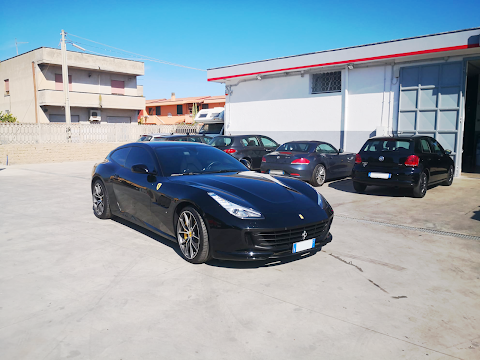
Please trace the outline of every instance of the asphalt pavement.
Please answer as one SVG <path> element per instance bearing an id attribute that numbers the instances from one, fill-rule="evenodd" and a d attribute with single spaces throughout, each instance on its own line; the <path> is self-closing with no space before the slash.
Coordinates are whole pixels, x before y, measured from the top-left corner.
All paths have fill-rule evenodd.
<path id="1" fill-rule="evenodd" d="M 318 189 L 333 206 L 336 213 L 332 228 L 333 241 L 316 254 L 279 262 L 234 262 L 213 260 L 206 264 L 194 265 L 183 261 L 175 244 L 125 221 L 97 219 L 92 212 L 90 186 L 92 162 L 0 166 L 0 359 L 349 359 L 480 359 L 480 179 L 456 178 L 452 187 L 439 186 L 428 190 L 424 199 L 412 199 L 407 192 L 371 187 L 363 194 L 354 194 L 350 179 L 329 182 Z"/>

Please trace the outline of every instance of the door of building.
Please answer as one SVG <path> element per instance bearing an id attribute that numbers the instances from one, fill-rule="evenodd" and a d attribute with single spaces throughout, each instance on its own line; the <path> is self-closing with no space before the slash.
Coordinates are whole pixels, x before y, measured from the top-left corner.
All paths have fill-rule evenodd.
<path id="1" fill-rule="evenodd" d="M 397 129 L 398 134 L 411 135 L 417 134 L 430 136 L 436 139 L 444 148 L 452 151 L 452 156 L 456 165 L 456 174 L 460 174 L 460 166 L 461 156 L 456 156 L 459 152 L 461 130 L 460 111 L 463 100 L 462 88 L 463 62 L 447 63 L 404 67 L 400 69 L 400 86 L 399 109 Z"/>

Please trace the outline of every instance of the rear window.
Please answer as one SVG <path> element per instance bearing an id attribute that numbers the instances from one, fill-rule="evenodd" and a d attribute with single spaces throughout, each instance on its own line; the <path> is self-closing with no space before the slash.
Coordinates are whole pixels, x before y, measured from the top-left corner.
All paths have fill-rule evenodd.
<path id="1" fill-rule="evenodd" d="M 208 144 L 215 147 L 225 147 L 230 146 L 233 140 L 231 137 L 216 137 Z"/>
<path id="2" fill-rule="evenodd" d="M 164 137 L 154 137 L 152 141 L 156 142 L 161 141 L 167 141 L 168 139 Z"/>
<path id="3" fill-rule="evenodd" d="M 293 142 L 289 143 L 286 143 L 280 146 L 277 150 L 278 151 L 292 151 L 303 152 L 307 152 L 309 148 L 311 145 L 311 143 L 306 143 Z"/>
<path id="4" fill-rule="evenodd" d="M 381 139 L 379 140 L 368 140 L 364 146 L 363 149 L 364 152 L 402 152 L 409 151 L 413 152 L 414 141 L 405 140 L 396 140 L 392 139 L 392 140 Z"/>

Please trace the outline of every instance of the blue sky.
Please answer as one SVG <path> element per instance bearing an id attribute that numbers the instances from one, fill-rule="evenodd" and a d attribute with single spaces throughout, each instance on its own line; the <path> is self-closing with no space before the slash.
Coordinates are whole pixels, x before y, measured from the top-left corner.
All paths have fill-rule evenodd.
<path id="1" fill-rule="evenodd" d="M 61 29 L 78 36 L 158 59 L 202 69 L 291 55 L 461 29 L 480 27 L 480 1 L 415 1 L 405 0 L 400 2 L 354 1 L 224 1 L 88 1 L 57 1 L 44 2 L 28 1 L 3 1 L 0 7 L 2 15 L 0 23 L 0 60 L 16 56 L 15 39 L 29 43 L 19 45 L 19 54 L 41 46 L 58 47 Z M 178 97 L 224 94 L 224 85 L 207 82 L 206 72 L 164 65 L 145 61 L 145 75 L 138 80 L 143 85 L 146 99 L 169 98 L 172 91 Z M 107 51 L 101 46 L 70 37 L 88 49 L 107 55 L 121 57 L 130 57 L 124 53 Z"/>

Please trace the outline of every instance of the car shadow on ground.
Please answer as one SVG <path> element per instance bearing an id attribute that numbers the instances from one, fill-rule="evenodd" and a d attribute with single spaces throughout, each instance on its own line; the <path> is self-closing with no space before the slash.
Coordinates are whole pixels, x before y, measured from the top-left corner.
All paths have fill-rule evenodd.
<path id="1" fill-rule="evenodd" d="M 322 249 L 317 249 L 313 251 L 280 259 L 261 260 L 241 261 L 222 260 L 214 259 L 209 260 L 206 265 L 217 267 L 236 269 L 244 269 L 266 267 L 276 266 L 285 264 L 305 258 L 314 255 Z M 179 257 L 183 258 L 181 251 L 177 243 L 170 240 L 159 235 L 154 232 L 127 220 L 113 215 L 112 220 L 118 223 L 128 227 L 145 235 L 160 243 L 169 247 L 176 252 Z"/>
<path id="2" fill-rule="evenodd" d="M 471 219 L 473 219 L 479 221 L 480 221 L 480 210 L 476 210 L 478 211 L 473 211 L 474 214 L 472 215 Z"/>
<path id="3" fill-rule="evenodd" d="M 394 188 L 378 186 L 367 186 L 366 190 L 363 193 L 359 193 L 359 195 L 387 196 L 390 197 L 412 197 L 412 190 L 407 188 Z M 328 187 L 333 188 L 340 191 L 351 193 L 357 193 L 353 187 L 353 183 L 351 179 L 343 179 L 328 183 Z"/>

